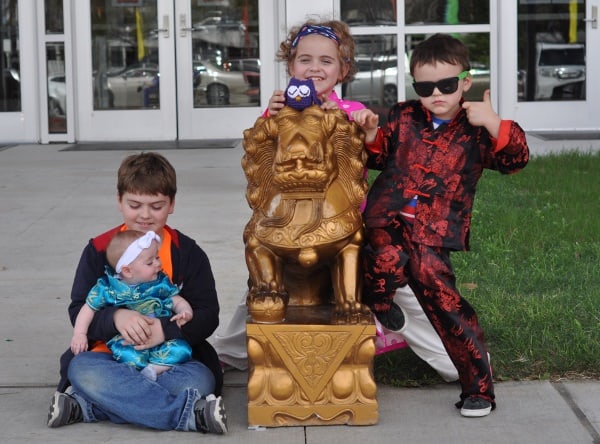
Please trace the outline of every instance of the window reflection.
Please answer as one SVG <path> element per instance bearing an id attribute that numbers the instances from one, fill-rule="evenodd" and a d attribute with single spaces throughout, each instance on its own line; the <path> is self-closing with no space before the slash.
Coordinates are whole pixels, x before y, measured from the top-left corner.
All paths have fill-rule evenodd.
<path id="1" fill-rule="evenodd" d="M 63 133 L 67 132 L 66 107 L 66 88 L 64 43 L 46 43 L 47 84 L 48 98 L 47 97 L 48 109 L 48 128 L 50 133 Z"/>
<path id="2" fill-rule="evenodd" d="M 116 5 L 110 0 L 92 0 L 91 16 L 92 34 L 92 58 L 94 90 L 94 110 L 115 109 L 159 108 L 159 73 L 158 37 L 160 30 L 157 25 L 157 11 L 156 0 L 146 0 L 137 2 L 142 6 L 126 7 Z"/>
<path id="3" fill-rule="evenodd" d="M 44 0 L 45 16 L 45 20 L 46 34 L 60 34 L 64 33 L 63 5 L 63 0 Z"/>
<path id="4" fill-rule="evenodd" d="M 18 14 L 17 1 L 0 0 L 0 11 L 2 23 L 0 27 L 0 38 L 3 43 L 3 50 L 1 62 L 2 74 L 0 81 L 0 112 L 21 111 L 20 63 Z"/>
<path id="5" fill-rule="evenodd" d="M 394 26 L 396 23 L 396 0 L 371 0 L 367 2 L 363 0 L 341 0 L 341 19 L 351 26 L 374 26 L 389 25 Z"/>
<path id="6" fill-rule="evenodd" d="M 489 2 L 478 0 L 405 0 L 405 24 L 410 25 L 447 24 L 489 24 Z M 341 18 L 352 26 L 370 26 L 395 25 L 397 2 L 393 0 L 371 0 L 367 2 L 363 0 L 341 0 Z"/>
<path id="7" fill-rule="evenodd" d="M 359 101 L 375 110 L 379 107 L 386 109 L 398 102 L 398 84 L 397 35 L 373 35 L 371 36 L 355 36 L 356 45 L 355 50 L 358 71 L 351 82 L 343 86 L 343 94 L 345 99 Z"/>
<path id="8" fill-rule="evenodd" d="M 259 106 L 260 90 L 260 75 L 258 13 L 258 0 L 244 1 L 241 7 L 206 5 L 193 6 L 192 56 L 194 75 L 194 107 L 229 106 Z"/>
<path id="9" fill-rule="evenodd" d="M 431 0 L 427 1 L 419 0 L 407 0 L 405 3 L 405 21 L 407 25 L 440 24 L 485 24 L 489 23 L 489 2 L 478 0 Z"/>
<path id="10" fill-rule="evenodd" d="M 532 2 L 520 1 L 518 9 L 518 101 L 567 100 L 585 100 L 586 65 L 585 56 L 586 27 L 584 21 L 585 9 L 585 0 L 572 2 Z"/>

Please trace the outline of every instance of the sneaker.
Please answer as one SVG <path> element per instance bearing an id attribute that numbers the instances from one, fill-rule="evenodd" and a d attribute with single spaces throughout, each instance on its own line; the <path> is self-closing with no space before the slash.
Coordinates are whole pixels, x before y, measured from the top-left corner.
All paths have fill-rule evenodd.
<path id="1" fill-rule="evenodd" d="M 227 432 L 227 418 L 223 402 L 222 397 L 217 397 L 213 394 L 211 394 L 206 397 L 197 401 L 194 407 L 197 430 L 203 433 L 223 434 Z"/>
<path id="2" fill-rule="evenodd" d="M 469 397 L 464 400 L 462 407 L 460 412 L 462 416 L 467 417 L 482 417 L 486 416 L 491 413 L 492 406 L 490 402 L 482 398 L 476 397 Z"/>
<path id="3" fill-rule="evenodd" d="M 398 331 L 404 327 L 405 321 L 404 315 L 400 307 L 396 303 L 392 301 L 389 311 L 385 312 L 376 312 L 374 313 L 378 320 L 387 330 L 394 331 Z"/>
<path id="4" fill-rule="evenodd" d="M 48 421 L 47 423 L 48 427 L 54 428 L 83 421 L 83 417 L 80 405 L 75 399 L 66 393 L 56 392 L 53 397 L 48 415 Z"/>

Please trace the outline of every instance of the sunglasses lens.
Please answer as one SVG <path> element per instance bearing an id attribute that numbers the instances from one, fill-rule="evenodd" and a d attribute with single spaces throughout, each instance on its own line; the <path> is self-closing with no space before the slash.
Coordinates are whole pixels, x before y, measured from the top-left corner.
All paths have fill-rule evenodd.
<path id="1" fill-rule="evenodd" d="M 458 77 L 453 77 L 451 78 L 443 79 L 438 82 L 437 83 L 437 87 L 440 91 L 441 93 L 446 94 L 451 94 L 455 92 L 457 90 L 458 86 Z"/>
<path id="2" fill-rule="evenodd" d="M 432 95 L 435 87 L 435 83 L 433 82 L 414 82 L 413 87 L 416 93 L 421 97 L 428 97 Z"/>

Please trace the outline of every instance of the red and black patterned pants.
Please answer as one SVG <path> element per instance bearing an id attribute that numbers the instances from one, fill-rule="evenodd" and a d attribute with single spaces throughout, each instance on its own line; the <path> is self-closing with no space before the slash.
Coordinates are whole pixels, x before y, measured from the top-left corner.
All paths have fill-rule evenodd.
<path id="1" fill-rule="evenodd" d="M 456 279 L 450 259 L 450 250 L 414 243 L 411 239 L 412 226 L 402 220 L 398 220 L 388 227 L 367 229 L 366 236 L 367 244 L 363 250 L 365 277 L 363 300 L 375 312 L 388 310 L 397 288 L 406 284 L 411 287 L 424 311 L 443 343 L 451 360 L 457 368 L 462 389 L 460 407 L 464 399 L 471 396 L 481 397 L 491 402 L 495 406 L 492 376 L 483 331 L 479 325 L 476 313 L 472 307 L 460 294 L 456 286 Z"/>

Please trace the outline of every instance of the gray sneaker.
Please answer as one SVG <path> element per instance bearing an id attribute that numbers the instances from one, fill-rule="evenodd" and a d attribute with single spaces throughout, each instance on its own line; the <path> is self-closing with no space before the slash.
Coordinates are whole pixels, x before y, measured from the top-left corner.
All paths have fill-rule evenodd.
<path id="1" fill-rule="evenodd" d="M 462 416 L 467 417 L 483 417 L 489 415 L 492 409 L 491 403 L 484 399 L 477 397 L 469 397 L 464 400 L 462 407 L 460 412 Z"/>
<path id="2" fill-rule="evenodd" d="M 194 407 L 196 422 L 196 427 L 199 432 L 206 433 L 223 434 L 227 432 L 227 418 L 223 401 L 221 396 L 217 397 L 212 393 L 205 398 L 199 399 L 196 403 Z"/>
<path id="3" fill-rule="evenodd" d="M 54 428 L 83 421 L 83 417 L 81 408 L 77 401 L 66 393 L 55 392 L 51 402 L 47 423 L 48 427 Z"/>

